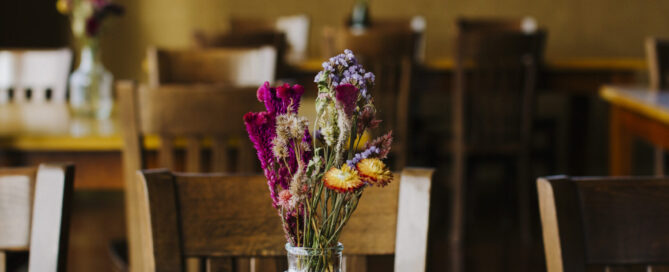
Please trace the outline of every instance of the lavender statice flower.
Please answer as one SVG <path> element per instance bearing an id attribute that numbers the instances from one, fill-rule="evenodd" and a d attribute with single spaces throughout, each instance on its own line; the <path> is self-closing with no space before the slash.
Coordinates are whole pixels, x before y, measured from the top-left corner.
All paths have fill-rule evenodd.
<path id="1" fill-rule="evenodd" d="M 368 92 L 368 88 L 373 86 L 375 78 L 374 74 L 366 71 L 359 62 L 351 50 L 346 49 L 343 53 L 331 58 L 322 64 L 323 70 L 315 77 L 314 82 L 321 84 L 325 84 L 330 90 L 333 90 L 340 85 L 347 84 L 351 84 L 359 89 L 362 97 L 368 100 L 370 96 Z"/>
<path id="2" fill-rule="evenodd" d="M 346 161 L 346 165 L 347 164 L 351 167 L 355 167 L 355 165 L 359 162 L 364 159 L 370 158 L 379 155 L 381 151 L 375 146 L 370 146 L 369 148 L 364 151 L 360 153 L 358 153 L 351 159 Z"/>

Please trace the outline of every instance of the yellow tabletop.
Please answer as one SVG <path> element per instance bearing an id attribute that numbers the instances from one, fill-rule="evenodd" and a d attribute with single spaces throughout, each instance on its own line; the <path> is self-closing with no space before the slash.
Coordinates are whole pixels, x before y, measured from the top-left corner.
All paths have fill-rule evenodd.
<path id="1" fill-rule="evenodd" d="M 73 118 L 68 111 L 67 104 L 59 103 L 25 103 L 21 104 L 8 104 L 0 105 L 0 148 L 5 149 L 29 151 L 75 151 L 79 152 L 110 151 L 121 151 L 123 147 L 123 140 L 121 134 L 121 125 L 115 114 L 108 120 Z M 308 118 L 310 123 L 314 121 L 316 113 L 314 99 L 307 99 L 303 100 L 300 110 L 300 114 Z M 151 150 L 158 149 L 160 142 L 159 136 L 149 135 L 143 138 L 145 148 Z M 177 138 L 174 146 L 186 146 L 186 140 Z M 230 144 L 236 145 L 239 139 L 233 139 Z M 206 138 L 203 144 L 207 147 L 210 143 Z"/>
<path id="2" fill-rule="evenodd" d="M 663 123 L 669 124 L 669 91 L 654 91 L 648 88 L 640 87 L 606 86 L 603 86 L 600 90 L 599 96 L 613 105 L 622 107 Z"/>

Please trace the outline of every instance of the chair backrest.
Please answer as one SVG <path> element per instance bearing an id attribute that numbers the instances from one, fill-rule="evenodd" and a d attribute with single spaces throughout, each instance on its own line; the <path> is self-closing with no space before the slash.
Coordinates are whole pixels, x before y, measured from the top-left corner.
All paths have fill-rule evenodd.
<path id="1" fill-rule="evenodd" d="M 251 172 L 255 170 L 254 152 L 249 144 L 238 144 L 236 149 L 231 149 L 230 139 L 246 139 L 246 133 L 242 119 L 245 112 L 262 110 L 262 105 L 257 103 L 256 88 L 240 88 L 221 85 L 163 85 L 156 87 L 136 86 L 131 82 L 118 82 L 117 87 L 124 142 L 123 154 L 126 189 L 126 202 L 130 252 L 130 265 L 135 268 L 145 259 L 139 255 L 143 251 L 139 244 L 138 227 L 147 222 L 138 221 L 136 214 L 137 184 L 134 173 L 139 170 L 148 168 L 147 152 L 144 148 L 144 135 L 157 135 L 161 141 L 158 153 L 158 166 L 174 170 L 184 170 L 190 172 L 232 172 L 234 166 L 241 172 Z M 185 149 L 185 158 L 177 156 Z M 174 168 L 182 165 L 176 162 L 184 162 L 185 168 Z M 206 157 L 211 164 L 203 165 Z"/>
<path id="2" fill-rule="evenodd" d="M 32 101 L 39 102 L 49 101 L 60 102 L 65 102 L 68 77 L 70 71 L 72 59 L 72 52 L 66 48 L 61 49 L 45 50 L 0 50 L 0 104 L 9 102 L 12 99 L 18 102 Z"/>
<path id="3" fill-rule="evenodd" d="M 609 177 L 575 178 L 564 176 L 538 178 L 537 184 L 547 266 L 548 272 L 617 271 L 616 268 L 637 268 L 629 271 L 649 271 L 645 265 L 652 265 L 654 270 L 662 267 L 655 267 L 663 264 L 666 270 L 669 260 L 669 179 L 665 177 L 658 178 L 652 177 L 614 178 Z"/>
<path id="4" fill-rule="evenodd" d="M 655 90 L 659 90 L 669 88 L 669 40 L 665 40 L 651 37 L 646 40 L 646 50 L 647 62 L 649 66 L 650 87 Z"/>
<path id="5" fill-rule="evenodd" d="M 476 24 L 466 20 L 459 20 L 455 53 L 456 71 L 454 83 L 453 115 L 454 134 L 458 145 L 500 146 L 507 145 L 521 145 L 529 143 L 529 136 L 531 129 L 532 108 L 538 70 L 541 64 L 545 38 L 545 34 L 542 30 L 529 33 L 514 30 L 509 32 L 503 25 L 496 29 L 487 24 L 483 24 L 479 29 Z"/>
<path id="6" fill-rule="evenodd" d="M 504 31 L 517 32 L 532 33 L 538 30 L 537 22 L 531 17 L 525 17 L 523 18 L 459 18 L 457 21 L 458 29 L 466 31 L 491 32 L 499 32 Z"/>
<path id="7" fill-rule="evenodd" d="M 151 251 L 149 271 L 183 271 L 185 257 L 203 257 L 211 267 L 217 262 L 223 262 L 222 258 L 230 258 L 250 256 L 285 256 L 285 240 L 280 221 L 268 195 L 266 180 L 263 176 L 241 176 L 173 174 L 165 170 L 138 172 L 142 180 L 143 192 L 146 198 L 139 208 L 142 215 L 150 219 L 150 229 L 144 229 Z M 341 242 L 345 245 L 344 254 L 362 255 L 395 254 L 395 271 L 425 271 L 425 261 L 427 246 L 427 233 L 432 169 L 404 169 L 399 180 L 384 188 L 367 188 L 355 213 L 342 233 Z M 349 271 L 365 271 L 350 267 Z"/>
<path id="8" fill-rule="evenodd" d="M 0 169 L 0 270 L 5 270 L 5 252 L 18 251 L 29 251 L 29 262 L 28 271 L 65 271 L 68 245 L 69 220 L 70 206 L 73 187 L 74 167 L 70 165 L 43 164 L 35 168 Z"/>
<path id="9" fill-rule="evenodd" d="M 277 53 L 276 49 L 270 46 L 264 46 L 255 48 L 218 48 L 173 50 L 150 48 L 148 54 L 149 84 L 154 87 L 163 84 L 221 83 L 239 86 L 260 86 L 266 81 L 275 79 Z"/>
<path id="10" fill-rule="evenodd" d="M 411 38 L 413 34 L 408 28 L 400 29 L 380 27 L 376 28 L 370 28 L 362 32 L 348 29 L 338 29 L 333 37 L 335 41 L 330 41 L 326 33 L 325 43 L 333 43 L 335 47 L 330 56 L 341 53 L 346 49 L 352 50 L 367 70 L 375 73 L 375 86 L 371 89 L 378 112 L 378 118 L 383 120 L 380 131 L 386 131 L 392 129 L 394 133 L 394 145 L 391 151 L 391 165 L 395 168 L 403 168 L 406 164 L 408 159 L 409 117 L 410 119 L 411 87 L 413 44 Z"/>
<path id="11" fill-rule="evenodd" d="M 299 15 L 281 16 L 275 19 L 255 18 L 232 18 L 230 22 L 231 33 L 243 33 L 274 32 L 279 32 L 285 34 L 285 43 L 286 47 L 285 56 L 285 61 L 289 63 L 296 63 L 302 61 L 306 58 L 309 38 L 309 31 L 310 21 L 308 16 L 304 14 Z"/>

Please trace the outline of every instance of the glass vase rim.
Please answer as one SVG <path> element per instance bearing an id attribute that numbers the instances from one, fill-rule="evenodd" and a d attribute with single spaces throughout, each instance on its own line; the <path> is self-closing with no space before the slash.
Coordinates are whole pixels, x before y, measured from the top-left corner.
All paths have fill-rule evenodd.
<path id="1" fill-rule="evenodd" d="M 343 244 L 339 241 L 336 246 L 332 247 L 322 248 L 305 247 L 301 247 L 293 246 L 288 242 L 287 244 L 286 242 L 285 248 L 289 253 L 294 254 L 300 254 L 305 255 L 311 253 L 325 252 L 334 250 L 334 251 L 338 252 L 342 252 L 344 248 Z"/>

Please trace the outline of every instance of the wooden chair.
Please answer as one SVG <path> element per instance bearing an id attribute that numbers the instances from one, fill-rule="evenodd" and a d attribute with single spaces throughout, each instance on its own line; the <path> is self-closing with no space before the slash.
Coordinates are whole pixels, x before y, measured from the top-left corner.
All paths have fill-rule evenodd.
<path id="1" fill-rule="evenodd" d="M 137 203 L 138 185 L 134 174 L 139 170 L 158 166 L 175 170 L 184 170 L 190 172 L 210 171 L 215 172 L 233 172 L 235 167 L 239 172 L 252 172 L 256 170 L 254 155 L 250 142 L 239 143 L 236 153 L 229 148 L 229 138 L 246 139 L 242 116 L 249 111 L 260 111 L 263 105 L 257 103 L 256 88 L 238 88 L 219 85 L 164 85 L 153 88 L 142 86 L 138 87 L 130 82 L 119 82 L 117 88 L 124 141 L 123 156 L 125 176 L 126 207 L 131 271 L 141 271 L 142 263 L 146 257 L 140 243 L 140 228 L 144 223 L 137 218 Z M 157 135 L 160 139 L 160 147 L 158 151 L 158 163 L 151 164 L 148 158 L 153 158 L 143 145 L 145 135 Z M 178 156 L 185 148 L 185 158 Z M 182 169 L 180 161 L 186 165 Z M 210 164 L 204 165 L 207 158 Z"/>
<path id="2" fill-rule="evenodd" d="M 616 271 L 669 271 L 669 179 L 665 177 L 629 177 L 625 178 L 595 177 L 580 178 L 564 176 L 538 178 L 537 185 L 547 268 L 547 272 Z"/>
<path id="3" fill-rule="evenodd" d="M 309 17 L 305 14 L 287 16 L 280 16 L 274 19 L 258 18 L 231 18 L 230 23 L 231 33 L 258 33 L 269 32 L 282 33 L 286 40 L 281 43 L 275 43 L 276 46 L 285 47 L 285 54 L 280 60 L 289 63 L 297 63 L 306 59 L 309 36 L 309 28 L 310 22 Z"/>
<path id="4" fill-rule="evenodd" d="M 412 57 L 414 53 L 413 33 L 407 29 L 374 28 L 362 32 L 352 31 L 348 29 L 338 29 L 334 38 L 330 38 L 326 31 L 324 43 L 333 43 L 331 56 L 341 53 L 346 49 L 351 49 L 368 71 L 372 71 L 376 75 L 375 86 L 371 89 L 378 112 L 378 118 L 383 120 L 380 131 L 393 130 L 394 134 L 393 148 L 391 150 L 391 165 L 395 168 L 402 168 L 406 166 L 409 158 L 408 139 L 410 138 L 409 127 L 411 96 Z"/>
<path id="5" fill-rule="evenodd" d="M 185 257 L 199 257 L 206 260 L 208 271 L 243 271 L 234 269 L 234 258 L 246 256 L 285 256 L 285 240 L 280 221 L 268 195 L 266 179 L 262 176 L 195 175 L 174 174 L 164 170 L 138 172 L 141 183 L 142 196 L 146 197 L 139 207 L 139 213 L 151 222 L 143 231 L 146 245 L 153 251 L 147 256 L 149 271 L 183 271 Z M 348 271 L 366 271 L 364 255 L 395 254 L 395 271 L 425 271 L 427 235 L 432 169 L 408 169 L 403 170 L 399 179 L 385 188 L 371 187 L 367 189 L 355 213 L 342 233 L 341 241 L 344 245 Z M 278 271 L 284 271 L 286 267 L 280 267 Z"/>
<path id="6" fill-rule="evenodd" d="M 669 41 L 652 37 L 646 39 L 646 56 L 649 67 L 649 81 L 651 89 L 658 91 L 669 88 Z M 665 157 L 664 150 L 657 146 L 654 153 L 655 171 L 656 176 L 663 176 L 665 173 Z"/>
<path id="7" fill-rule="evenodd" d="M 64 48 L 60 49 L 40 50 L 0 50 L 0 104 L 8 103 L 11 100 L 19 102 L 40 102 L 51 101 L 64 103 L 66 100 L 66 95 L 68 76 L 71 67 L 72 55 L 70 49 Z"/>
<path id="8" fill-rule="evenodd" d="M 67 258 L 70 208 L 73 187 L 74 169 L 72 165 L 43 164 L 38 167 L 32 168 L 14 168 L 0 169 L 0 271 L 6 271 L 6 253 L 28 251 L 29 255 L 28 271 L 65 271 Z"/>
<path id="9" fill-rule="evenodd" d="M 417 16 L 410 18 L 388 18 L 374 19 L 371 23 L 370 27 L 365 29 L 338 29 L 327 27 L 323 29 L 322 55 L 325 59 L 339 53 L 348 45 L 346 36 L 350 35 L 356 36 L 361 40 L 363 45 L 365 39 L 369 40 L 385 34 L 390 35 L 401 33 L 399 37 L 387 37 L 392 43 L 386 44 L 387 49 L 380 49 L 393 53 L 398 51 L 403 53 L 409 51 L 412 62 L 416 63 L 420 63 L 424 60 L 425 54 L 425 29 L 426 25 L 424 17 Z M 397 42 L 398 38 L 404 39 Z"/>
<path id="10" fill-rule="evenodd" d="M 468 161 L 476 156 L 483 158 L 502 157 L 501 163 L 513 162 L 516 173 L 516 183 L 518 195 L 519 223 L 522 244 L 528 244 L 530 239 L 530 151 L 534 97 L 538 67 L 540 66 L 545 37 L 543 32 L 528 33 L 507 30 L 508 26 L 504 24 L 495 29 L 488 22 L 476 23 L 462 19 L 457 22 L 458 30 L 456 44 L 455 60 L 456 66 L 452 104 L 453 116 L 453 138 L 451 144 L 453 159 L 453 190 L 452 221 L 450 239 L 452 271 L 464 271 L 463 247 L 465 219 L 466 189 L 469 178 L 467 174 L 471 165 Z"/>
<path id="11" fill-rule="evenodd" d="M 148 55 L 149 84 L 153 87 L 163 84 L 221 83 L 239 86 L 260 86 L 266 81 L 271 81 L 275 78 L 276 60 L 276 50 L 272 47 L 259 47 L 257 48 L 220 48 L 173 50 L 149 48 Z"/>

